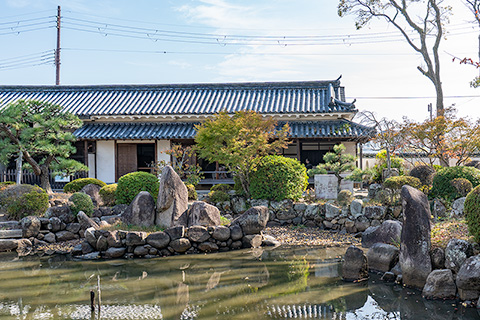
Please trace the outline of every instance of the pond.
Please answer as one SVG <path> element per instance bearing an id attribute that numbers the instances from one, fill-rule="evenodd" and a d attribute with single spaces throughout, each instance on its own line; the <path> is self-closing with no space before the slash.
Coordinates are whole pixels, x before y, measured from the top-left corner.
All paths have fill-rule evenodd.
<path id="1" fill-rule="evenodd" d="M 400 286 L 382 283 L 376 276 L 363 283 L 342 283 L 340 258 L 347 248 L 277 248 L 273 250 L 252 249 L 205 255 L 184 255 L 165 258 L 128 260 L 92 261 L 72 261 L 60 256 L 37 258 L 20 258 L 7 254 L 0 255 L 0 319 L 257 319 L 399 319 L 476 319 L 480 317 L 476 309 L 463 307 L 454 301 L 436 302 L 423 300 L 418 291 L 404 289 Z M 95 290 L 99 275 L 101 286 L 101 311 L 90 312 L 90 290 Z"/>

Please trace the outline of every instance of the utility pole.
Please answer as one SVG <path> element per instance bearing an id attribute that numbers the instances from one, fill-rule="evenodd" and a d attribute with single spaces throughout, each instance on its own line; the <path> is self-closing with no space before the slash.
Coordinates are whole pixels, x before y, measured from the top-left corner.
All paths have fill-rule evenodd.
<path id="1" fill-rule="evenodd" d="M 56 77 L 56 85 L 60 85 L 60 41 L 61 21 L 61 8 L 59 5 L 57 8 L 57 26 L 56 24 L 57 32 L 57 44 L 55 53 L 55 57 Z"/>

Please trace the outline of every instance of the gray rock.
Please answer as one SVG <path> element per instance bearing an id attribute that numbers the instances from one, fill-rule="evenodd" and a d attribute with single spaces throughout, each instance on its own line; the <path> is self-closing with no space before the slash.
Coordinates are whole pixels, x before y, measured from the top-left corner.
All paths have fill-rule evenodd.
<path id="1" fill-rule="evenodd" d="M 246 201 L 244 197 L 238 196 L 232 196 L 231 199 L 232 209 L 233 213 L 238 214 L 242 214 L 248 209 Z"/>
<path id="2" fill-rule="evenodd" d="M 88 184 L 82 188 L 80 192 L 82 192 L 90 196 L 95 207 L 101 206 L 103 205 L 103 201 L 99 193 L 99 191 L 101 188 L 101 187 L 95 184 Z"/>
<path id="3" fill-rule="evenodd" d="M 177 227 L 172 227 L 165 230 L 163 231 L 165 232 L 169 235 L 171 240 L 175 240 L 181 238 L 185 236 L 185 227 L 183 226 L 175 226 Z"/>
<path id="4" fill-rule="evenodd" d="M 366 218 L 371 219 L 381 220 L 385 216 L 386 208 L 382 206 L 368 206 L 363 209 L 363 213 Z"/>
<path id="5" fill-rule="evenodd" d="M 88 243 L 94 248 L 96 248 L 97 239 L 95 235 L 95 228 L 91 227 L 85 230 L 84 236 Z"/>
<path id="6" fill-rule="evenodd" d="M 59 206 L 49 207 L 46 212 L 45 215 L 46 218 L 50 218 L 55 217 L 59 218 L 62 222 L 67 223 L 71 223 L 75 218 L 74 214 L 72 214 L 69 206 L 67 205 L 63 205 Z"/>
<path id="7" fill-rule="evenodd" d="M 358 232 L 362 232 L 366 230 L 369 226 L 370 228 L 370 221 L 364 216 L 359 216 L 355 221 L 355 228 L 356 228 Z"/>
<path id="8" fill-rule="evenodd" d="M 126 248 L 122 247 L 117 247 L 119 248 L 114 247 L 110 247 L 105 253 L 105 257 L 111 259 L 119 258 L 123 256 L 126 252 Z"/>
<path id="9" fill-rule="evenodd" d="M 18 246 L 19 240 L 17 239 L 0 239 L 0 252 L 4 252 L 9 251 L 16 250 Z"/>
<path id="10" fill-rule="evenodd" d="M 16 239 L 24 237 L 23 236 L 23 230 L 21 229 L 14 229 L 10 230 L 0 230 L 0 239 L 12 239 L 16 238 Z"/>
<path id="11" fill-rule="evenodd" d="M 431 250 L 430 255 L 432 263 L 432 268 L 435 269 L 445 269 L 445 253 L 443 249 L 441 248 L 433 248 L 435 249 Z"/>
<path id="12" fill-rule="evenodd" d="M 52 227 L 48 228 L 53 232 L 55 233 L 61 230 L 62 228 L 62 221 L 57 217 L 51 217 L 49 220 L 49 225 Z"/>
<path id="13" fill-rule="evenodd" d="M 195 201 L 192 205 L 188 211 L 188 227 L 197 225 L 202 226 L 216 226 L 221 224 L 220 216 L 220 212 L 218 208 L 205 202 L 201 201 Z"/>
<path id="14" fill-rule="evenodd" d="M 1 221 L 0 224 L 0 230 L 6 230 L 21 229 L 21 226 L 19 222 L 17 221 Z"/>
<path id="15" fill-rule="evenodd" d="M 39 218 L 35 216 L 28 216 L 21 219 L 20 224 L 23 231 L 23 237 L 26 238 L 35 237 L 39 234 L 41 227 L 41 223 Z"/>
<path id="16" fill-rule="evenodd" d="M 107 243 L 110 248 L 117 248 L 122 247 L 122 241 L 119 235 L 119 232 L 117 231 L 108 231 L 106 235 Z"/>
<path id="17" fill-rule="evenodd" d="M 261 246 L 262 242 L 262 236 L 258 234 L 256 235 L 245 235 L 242 239 L 242 247 L 245 248 L 257 248 Z"/>
<path id="18" fill-rule="evenodd" d="M 87 254 L 91 253 L 95 251 L 95 248 L 90 245 L 87 241 L 85 241 L 81 243 L 81 253 L 83 254 Z"/>
<path id="19" fill-rule="evenodd" d="M 475 300 L 479 298 L 480 290 L 480 255 L 476 255 L 468 258 L 460 268 L 457 274 L 456 279 L 456 283 L 458 290 L 459 295 L 461 300 Z"/>
<path id="20" fill-rule="evenodd" d="M 440 199 L 436 198 L 433 201 L 433 206 L 432 204 L 433 209 L 432 213 L 435 219 L 441 218 L 442 217 L 446 217 L 446 208 L 442 201 Z"/>
<path id="21" fill-rule="evenodd" d="M 234 250 L 236 249 L 240 249 L 242 246 L 242 241 L 234 241 L 230 246 L 230 248 Z"/>
<path id="22" fill-rule="evenodd" d="M 156 232 L 149 234 L 146 239 L 146 243 L 147 243 L 157 249 L 162 249 L 167 247 L 170 242 L 170 237 L 167 233 L 163 232 Z"/>
<path id="23" fill-rule="evenodd" d="M 445 252 L 445 268 L 452 269 L 456 274 L 460 268 L 463 264 L 467 258 L 473 255 L 473 250 L 472 246 L 468 241 L 457 239 L 451 239 L 448 243 Z"/>
<path id="24" fill-rule="evenodd" d="M 72 240 L 76 239 L 76 237 L 74 233 L 67 231 L 60 231 L 55 234 L 56 236 L 57 242 L 63 242 Z"/>
<path id="25" fill-rule="evenodd" d="M 351 202 L 350 207 L 350 212 L 354 218 L 356 218 L 362 215 L 363 215 L 363 201 L 359 199 L 355 199 Z"/>
<path id="26" fill-rule="evenodd" d="M 403 283 L 404 285 L 422 289 L 425 284 L 426 280 L 432 269 L 432 266 L 429 253 L 430 249 L 430 218 L 431 214 L 429 204 L 426 195 L 422 192 L 412 187 L 404 185 L 401 190 L 401 194 L 404 220 L 401 237 L 401 247 L 399 259 L 403 275 Z"/>
<path id="27" fill-rule="evenodd" d="M 133 252 L 135 256 L 137 256 L 141 257 L 146 255 L 149 254 L 149 249 L 144 246 L 136 246 Z"/>
<path id="28" fill-rule="evenodd" d="M 227 241 L 230 237 L 230 230 L 228 227 L 222 226 L 215 226 L 214 229 L 212 236 L 215 239 L 219 241 Z"/>
<path id="29" fill-rule="evenodd" d="M 269 207 L 269 202 L 268 200 L 260 199 L 253 199 L 249 201 L 251 202 L 250 203 L 251 207 L 262 206 Z"/>
<path id="30" fill-rule="evenodd" d="M 124 243 L 128 246 L 140 246 L 145 244 L 146 242 L 146 240 L 145 239 L 147 235 L 146 232 L 131 231 L 127 233 L 126 238 L 126 243 Z"/>
<path id="31" fill-rule="evenodd" d="M 219 248 L 218 247 L 215 243 L 209 242 L 203 242 L 198 245 L 198 249 L 203 252 L 214 252 L 218 251 Z"/>
<path id="32" fill-rule="evenodd" d="M 460 218 L 464 216 L 464 205 L 466 198 L 467 197 L 461 197 L 463 198 L 456 199 L 452 204 L 452 209 L 450 215 L 451 218 Z"/>
<path id="33" fill-rule="evenodd" d="M 339 208 L 330 203 L 326 203 L 325 206 L 325 218 L 330 220 L 335 218 L 339 216 L 341 211 L 341 208 Z"/>
<path id="34" fill-rule="evenodd" d="M 188 208 L 188 191 L 181 179 L 171 166 L 165 166 L 161 174 L 158 198 L 157 199 L 157 213 L 155 223 L 166 228 L 179 225 L 187 226 L 187 219 L 186 212 Z"/>
<path id="35" fill-rule="evenodd" d="M 66 230 L 76 234 L 80 231 L 80 224 L 78 223 L 70 223 L 66 225 Z"/>
<path id="36" fill-rule="evenodd" d="M 374 227 L 370 227 L 365 230 L 362 235 L 362 246 L 367 248 L 371 247 L 374 243 L 383 243 L 395 245 L 400 243 L 401 232 L 402 230 L 402 226 L 400 222 L 392 220 L 388 220 L 383 222 L 380 226 Z"/>
<path id="37" fill-rule="evenodd" d="M 368 189 L 368 197 L 372 199 L 374 199 L 379 191 L 382 190 L 382 185 L 380 184 L 371 184 Z"/>
<path id="38" fill-rule="evenodd" d="M 277 219 L 282 220 L 287 220 L 295 218 L 297 214 L 296 213 L 293 207 L 293 201 L 289 199 L 287 199 L 277 202 L 271 202 L 270 205 L 275 212 L 276 216 Z"/>
<path id="39" fill-rule="evenodd" d="M 399 263 L 397 263 L 390 271 L 396 276 L 401 275 L 402 273 L 402 271 Z"/>
<path id="40" fill-rule="evenodd" d="M 103 216 L 101 217 L 101 221 L 104 221 L 111 225 L 116 224 L 120 222 L 121 222 L 121 216 L 113 215 L 109 215 L 111 216 Z"/>
<path id="41" fill-rule="evenodd" d="M 155 202 L 153 198 L 149 192 L 145 191 L 140 191 L 137 195 L 132 202 L 127 208 L 121 217 L 123 222 L 128 225 L 134 225 L 148 227 L 153 226 L 155 222 Z"/>
<path id="42" fill-rule="evenodd" d="M 193 226 L 189 228 L 188 229 L 186 233 L 189 240 L 193 242 L 203 242 L 210 238 L 210 234 L 205 226 Z"/>
<path id="43" fill-rule="evenodd" d="M 182 253 L 186 252 L 187 250 L 191 248 L 191 244 L 189 240 L 185 238 L 179 238 L 181 239 L 177 239 L 170 242 L 170 246 L 175 252 Z"/>
<path id="44" fill-rule="evenodd" d="M 83 260 L 96 260 L 100 259 L 100 252 L 96 251 L 98 252 L 93 252 L 79 256 L 76 257 Z"/>
<path id="45" fill-rule="evenodd" d="M 253 207 L 249 209 L 243 214 L 231 222 L 231 225 L 239 225 L 242 230 L 244 235 L 248 235 L 257 234 L 265 228 L 268 221 L 269 215 L 269 211 L 267 207 L 262 206 L 260 207 Z"/>
<path id="46" fill-rule="evenodd" d="M 261 246 L 264 247 L 277 247 L 281 245 L 280 241 L 276 240 L 273 236 L 267 235 L 263 235 L 263 238 Z"/>
<path id="47" fill-rule="evenodd" d="M 427 299 L 455 299 L 456 293 L 456 286 L 453 277 L 452 271 L 449 269 L 438 269 L 440 270 L 435 270 L 430 273 L 427 278 L 426 283 L 424 287 L 422 292 L 422 296 Z"/>
<path id="48" fill-rule="evenodd" d="M 310 204 L 306 206 L 306 208 L 303 217 L 308 220 L 312 220 L 315 219 L 316 216 L 319 215 L 320 210 L 320 206 L 315 204 Z"/>
<path id="49" fill-rule="evenodd" d="M 344 257 L 344 261 L 342 267 L 342 274 L 343 280 L 348 281 L 357 281 L 361 280 L 368 279 L 368 269 L 367 258 L 362 250 L 354 246 L 350 246 L 347 250 Z"/>
<path id="50" fill-rule="evenodd" d="M 100 235 L 97 240 L 96 247 L 98 251 L 106 251 L 108 248 L 108 244 L 106 236 Z"/>
<path id="51" fill-rule="evenodd" d="M 393 272 L 386 272 L 382 275 L 381 279 L 382 281 L 389 282 L 395 282 L 395 281 L 397 277 Z"/>
<path id="52" fill-rule="evenodd" d="M 112 215 L 121 216 L 128 207 L 128 205 L 126 204 L 119 204 L 112 207 L 111 214 Z"/>
<path id="53" fill-rule="evenodd" d="M 370 270 L 384 272 L 390 271 L 395 265 L 398 261 L 399 250 L 397 247 L 387 244 L 381 243 L 377 243 L 370 247 L 367 253 L 368 266 Z"/>
<path id="54" fill-rule="evenodd" d="M 230 231 L 231 238 L 233 241 L 237 241 L 243 238 L 243 233 L 241 227 L 238 225 L 234 225 L 229 227 Z"/>
<path id="55" fill-rule="evenodd" d="M 294 205 L 294 209 L 297 213 L 297 215 L 299 215 L 303 216 L 303 214 L 306 210 L 307 208 L 307 204 L 303 203 L 295 203 Z"/>
<path id="56" fill-rule="evenodd" d="M 91 227 L 92 227 L 96 230 L 100 229 L 99 225 L 92 219 L 86 215 L 83 211 L 81 211 L 77 214 L 77 218 L 81 229 L 85 230 Z"/>
<path id="57" fill-rule="evenodd" d="M 51 243 L 55 243 L 56 241 L 56 237 L 54 233 L 50 232 L 46 234 L 45 235 L 43 239 L 46 242 Z"/>

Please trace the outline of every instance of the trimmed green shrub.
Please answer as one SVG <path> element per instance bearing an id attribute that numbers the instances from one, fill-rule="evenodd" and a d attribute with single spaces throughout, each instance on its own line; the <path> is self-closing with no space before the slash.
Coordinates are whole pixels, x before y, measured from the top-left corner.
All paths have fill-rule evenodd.
<path id="1" fill-rule="evenodd" d="M 412 176 L 395 176 L 387 179 L 386 179 L 384 183 L 383 182 L 384 187 L 395 191 L 400 190 L 403 186 L 404 185 L 408 185 L 418 189 L 422 186 L 420 179 L 417 178 Z"/>
<path id="2" fill-rule="evenodd" d="M 196 200 L 198 199 L 198 195 L 193 184 L 185 184 L 187 188 L 188 194 L 188 199 L 191 200 Z"/>
<path id="3" fill-rule="evenodd" d="M 210 189 L 210 191 L 222 191 L 227 193 L 232 190 L 232 187 L 230 185 L 226 184 L 215 184 L 217 185 L 213 185 Z"/>
<path id="4" fill-rule="evenodd" d="M 349 190 L 342 190 L 338 193 L 337 197 L 337 201 L 340 206 L 344 207 L 350 205 L 353 200 L 353 196 L 351 191 Z"/>
<path id="5" fill-rule="evenodd" d="M 73 193 L 81 191 L 86 185 L 91 184 L 95 184 L 101 187 L 107 186 L 106 185 L 106 183 L 100 180 L 93 178 L 80 178 L 72 181 L 68 183 L 64 186 L 63 191 L 66 193 Z"/>
<path id="6" fill-rule="evenodd" d="M 87 194 L 80 192 L 76 192 L 68 199 L 71 203 L 70 208 L 71 212 L 76 215 L 81 211 L 82 211 L 87 215 L 91 217 L 94 211 L 94 205 L 91 198 Z"/>
<path id="7" fill-rule="evenodd" d="M 464 211 L 469 233 L 473 236 L 476 242 L 480 242 L 480 186 L 476 186 L 467 196 L 464 205 Z"/>
<path id="8" fill-rule="evenodd" d="M 415 177 L 419 179 L 422 185 L 428 185 L 426 186 L 432 185 L 433 181 L 433 178 L 436 173 L 435 169 L 433 167 L 426 165 L 415 166 L 410 172 L 409 175 L 413 177 Z"/>
<path id="9" fill-rule="evenodd" d="M 451 183 L 452 180 L 458 178 L 464 178 L 468 180 L 472 183 L 472 187 L 475 187 L 480 184 L 480 170 L 473 167 L 459 166 L 454 167 L 447 167 L 443 168 L 437 172 L 433 179 L 433 184 L 432 189 L 430 195 L 433 197 L 438 197 L 450 201 L 460 197 L 462 197 Z"/>
<path id="10" fill-rule="evenodd" d="M 105 206 L 114 206 L 116 201 L 116 196 L 117 184 L 111 184 L 103 187 L 99 190 L 99 193 L 103 201 Z"/>
<path id="11" fill-rule="evenodd" d="M 297 200 L 301 198 L 303 193 L 308 185 L 308 178 L 305 166 L 296 159 L 288 158 L 282 156 L 270 155 L 261 158 L 258 163 L 256 171 L 252 172 L 250 178 L 250 192 L 253 199 L 265 199 L 279 201 L 287 199 Z"/>
<path id="12" fill-rule="evenodd" d="M 464 178 L 456 178 L 451 181 L 451 185 L 455 188 L 457 192 L 461 197 L 465 197 L 472 189 L 473 188 L 472 183 L 468 180 Z"/>
<path id="13" fill-rule="evenodd" d="M 228 193 L 224 191 L 220 190 L 216 190 L 218 191 L 210 191 L 208 194 L 208 195 L 210 202 L 215 203 L 230 201 L 230 197 Z"/>
<path id="14" fill-rule="evenodd" d="M 12 185 L 0 193 L 0 206 L 4 209 L 11 219 L 18 220 L 30 215 L 38 216 L 42 216 L 48 208 L 48 195 L 43 189 L 37 186 L 23 184 L 18 185 Z"/>
<path id="15" fill-rule="evenodd" d="M 129 173 L 121 177 L 118 181 L 117 189 L 116 194 L 117 204 L 125 204 L 129 205 L 137 195 L 140 191 L 145 191 L 149 192 L 156 201 L 158 195 L 159 187 L 159 183 L 158 178 L 154 175 L 146 172 L 137 172 Z"/>

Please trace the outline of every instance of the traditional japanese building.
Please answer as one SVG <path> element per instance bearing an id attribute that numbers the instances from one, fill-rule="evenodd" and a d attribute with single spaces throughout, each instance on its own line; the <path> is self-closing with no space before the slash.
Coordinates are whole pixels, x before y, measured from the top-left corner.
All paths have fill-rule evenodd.
<path id="1" fill-rule="evenodd" d="M 74 133 L 78 137 L 76 158 L 90 167 L 89 175 L 109 183 L 117 181 L 123 174 L 139 170 L 150 170 L 151 162 L 163 159 L 169 161 L 169 156 L 163 152 L 169 149 L 173 143 L 194 144 L 195 125 L 223 110 L 232 114 L 240 110 L 252 110 L 266 117 L 274 117 L 280 126 L 287 122 L 291 128 L 290 136 L 292 143 L 282 152 L 285 156 L 297 158 L 304 163 L 308 159 L 311 164 L 315 165 L 322 161 L 323 157 L 335 144 L 343 143 L 349 153 L 357 154 L 357 144 L 368 140 L 373 130 L 351 121 L 357 111 L 353 102 L 346 102 L 344 89 L 339 79 L 331 81 L 232 83 L 194 84 L 56 86 L 0 86 L 0 107 L 18 100 L 37 100 L 62 105 L 64 109 L 80 117 L 85 124 Z M 213 164 L 201 163 L 205 170 L 219 169 Z"/>

